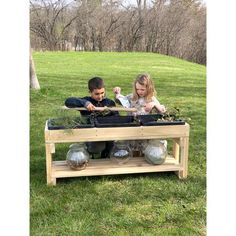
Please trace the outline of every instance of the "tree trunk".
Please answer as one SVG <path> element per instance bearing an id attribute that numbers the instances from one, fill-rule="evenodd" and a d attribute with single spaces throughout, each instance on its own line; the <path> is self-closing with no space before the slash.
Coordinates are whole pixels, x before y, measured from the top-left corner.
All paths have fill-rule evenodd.
<path id="1" fill-rule="evenodd" d="M 30 87 L 33 89 L 39 90 L 40 88 L 40 87 L 37 77 L 35 70 L 35 67 L 32 55 L 32 49 L 30 49 Z"/>

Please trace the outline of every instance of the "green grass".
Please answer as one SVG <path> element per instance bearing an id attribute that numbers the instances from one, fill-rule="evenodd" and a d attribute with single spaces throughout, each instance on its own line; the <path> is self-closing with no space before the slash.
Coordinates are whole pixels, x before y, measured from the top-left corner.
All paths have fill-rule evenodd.
<path id="1" fill-rule="evenodd" d="M 35 52 L 33 56 L 35 61 L 37 74 L 41 87 L 41 91 L 30 91 L 30 213 L 30 225 L 31 235 L 72 235 L 113 235 L 135 235 L 182 235 L 206 235 L 206 67 L 171 57 L 150 53 L 135 53 L 53 52 Z M 132 83 L 137 74 L 148 71 L 154 80 L 160 102 L 170 108 L 175 106 L 179 107 L 182 116 L 192 118 L 188 121 L 190 125 L 189 171 L 187 180 L 179 180 L 174 173 L 139 174 L 129 175 L 70 178 L 57 180 L 57 187 L 47 187 L 46 182 L 44 133 L 45 120 L 58 116 L 57 108 L 63 105 L 66 98 L 70 96 L 84 96 L 88 94 L 87 81 L 94 76 L 100 76 L 105 79 L 107 96 L 113 98 L 112 88 L 120 85 L 123 94 L 131 93 Z M 61 144 L 56 147 L 55 159 L 64 159 L 69 145 Z"/>

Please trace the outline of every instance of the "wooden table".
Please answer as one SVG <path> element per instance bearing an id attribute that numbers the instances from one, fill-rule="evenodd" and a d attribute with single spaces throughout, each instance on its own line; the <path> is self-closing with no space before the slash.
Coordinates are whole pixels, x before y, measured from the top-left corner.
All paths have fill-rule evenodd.
<path id="1" fill-rule="evenodd" d="M 187 178 L 188 166 L 189 127 L 189 124 L 181 125 L 155 126 L 122 127 L 106 128 L 86 128 L 66 130 L 48 130 L 47 120 L 45 127 L 46 162 L 47 182 L 48 185 L 56 185 L 56 179 L 70 177 L 89 176 L 108 175 L 138 173 L 157 172 L 174 171 L 180 179 Z M 160 165 L 154 165 L 147 163 L 143 157 L 134 157 L 124 164 L 117 164 L 109 159 L 90 159 L 87 167 L 83 170 L 73 170 L 68 167 L 66 160 L 62 161 L 53 161 L 53 155 L 55 152 L 55 144 L 62 143 L 67 143 L 99 141 L 120 140 L 141 140 L 144 139 L 171 139 L 173 142 L 173 146 L 172 155 L 168 155 L 165 162 Z"/>

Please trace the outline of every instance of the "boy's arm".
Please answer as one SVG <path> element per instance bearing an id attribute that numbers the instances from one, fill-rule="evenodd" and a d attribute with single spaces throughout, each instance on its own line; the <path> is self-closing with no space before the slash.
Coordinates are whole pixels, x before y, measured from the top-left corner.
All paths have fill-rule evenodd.
<path id="1" fill-rule="evenodd" d="M 69 97 L 69 99 L 68 97 L 65 101 L 65 106 L 70 107 L 68 108 L 81 107 L 87 107 L 90 103 L 90 101 L 89 101 L 84 98 Z"/>

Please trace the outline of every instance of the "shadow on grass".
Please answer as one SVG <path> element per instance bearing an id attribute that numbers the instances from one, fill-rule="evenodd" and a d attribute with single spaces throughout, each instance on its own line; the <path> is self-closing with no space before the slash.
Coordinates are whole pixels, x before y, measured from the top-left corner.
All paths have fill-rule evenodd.
<path id="1" fill-rule="evenodd" d="M 119 182 L 132 180 L 133 181 L 138 181 L 141 179 L 146 178 L 151 179 L 157 181 L 161 179 L 164 180 L 178 180 L 178 178 L 175 174 L 174 172 L 161 172 L 157 173 L 146 173 L 126 174 L 112 175 L 94 176 L 82 177 L 64 178 L 58 179 L 57 183 L 60 184 L 80 184 L 81 182 L 88 181 L 94 183 L 98 183 L 106 181 Z"/>

